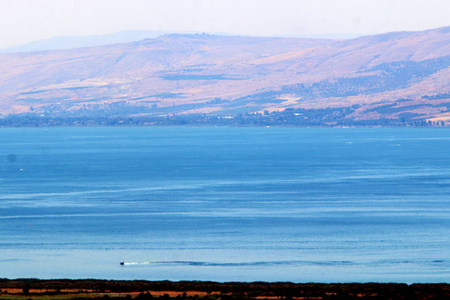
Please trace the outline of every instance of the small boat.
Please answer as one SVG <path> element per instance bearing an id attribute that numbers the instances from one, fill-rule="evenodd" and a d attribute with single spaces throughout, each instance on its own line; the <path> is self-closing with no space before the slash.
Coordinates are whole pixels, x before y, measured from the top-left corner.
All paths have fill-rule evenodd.
<path id="1" fill-rule="evenodd" d="M 125 263 L 124 262 L 120 262 L 120 265 L 124 265 Z"/>

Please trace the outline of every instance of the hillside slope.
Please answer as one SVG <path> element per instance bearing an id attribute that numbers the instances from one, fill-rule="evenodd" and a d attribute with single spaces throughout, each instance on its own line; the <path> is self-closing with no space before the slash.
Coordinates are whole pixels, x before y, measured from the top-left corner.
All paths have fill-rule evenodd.
<path id="1" fill-rule="evenodd" d="M 173 34 L 131 43 L 64 50 L 5 54 L 0 55 L 0 113 L 4 115 L 28 113 L 44 116 L 150 116 L 181 115 L 196 113 L 233 116 L 244 113 L 263 112 L 269 113 L 291 109 L 297 111 L 326 109 L 335 117 L 322 116 L 323 122 L 337 122 L 341 119 L 350 120 L 406 119 L 414 121 L 450 122 L 450 27 L 418 32 L 397 32 L 345 40 L 242 37 Z"/>

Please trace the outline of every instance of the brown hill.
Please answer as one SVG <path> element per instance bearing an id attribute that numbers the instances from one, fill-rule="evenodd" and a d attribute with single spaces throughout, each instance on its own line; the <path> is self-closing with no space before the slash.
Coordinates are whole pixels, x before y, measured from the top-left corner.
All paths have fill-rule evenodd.
<path id="1" fill-rule="evenodd" d="M 397 32 L 345 40 L 239 37 L 200 35 L 169 35 L 133 43 L 64 50 L 6 54 L 0 55 L 2 70 L 0 77 L 0 112 L 4 115 L 26 113 L 48 116 L 132 116 L 204 113 L 208 115 L 235 115 L 241 113 L 282 111 L 288 108 L 307 110 L 328 109 L 335 117 L 323 116 L 324 122 L 333 122 L 342 119 L 351 120 L 398 119 L 442 121 L 447 123 L 450 119 L 450 27 L 419 32 Z M 346 113 L 336 117 L 336 110 L 347 108 Z"/>

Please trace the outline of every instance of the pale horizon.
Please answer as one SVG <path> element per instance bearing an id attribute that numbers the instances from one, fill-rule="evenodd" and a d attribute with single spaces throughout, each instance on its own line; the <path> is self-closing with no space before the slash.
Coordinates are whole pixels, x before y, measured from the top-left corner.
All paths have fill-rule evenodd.
<path id="1" fill-rule="evenodd" d="M 146 30 L 166 32 L 202 32 L 212 34 L 222 34 L 252 36 L 306 37 L 331 36 L 351 37 L 378 34 L 395 31 L 418 31 L 449 26 L 448 13 L 450 9 L 450 1 L 444 0 L 343 0 L 339 1 L 327 0 L 282 0 L 278 1 L 266 0 L 250 0 L 246 1 L 228 0 L 153 0 L 149 1 L 141 0 L 18 0 L 14 1 L 0 0 L 3 8 L 0 12 L 0 48 L 22 45 L 30 42 L 57 37 L 102 35 L 126 31 Z"/>

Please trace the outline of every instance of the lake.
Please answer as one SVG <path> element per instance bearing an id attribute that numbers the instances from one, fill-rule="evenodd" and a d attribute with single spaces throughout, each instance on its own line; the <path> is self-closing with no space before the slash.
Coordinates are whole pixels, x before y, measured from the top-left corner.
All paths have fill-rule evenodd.
<path id="1" fill-rule="evenodd" d="M 91 127 L 87 128 L 3 128 L 0 133 L 0 278 L 74 278 L 176 280 L 331 282 L 448 282 L 450 275 L 450 131 L 445 129 L 379 128 L 308 128 L 160 127 Z"/>

